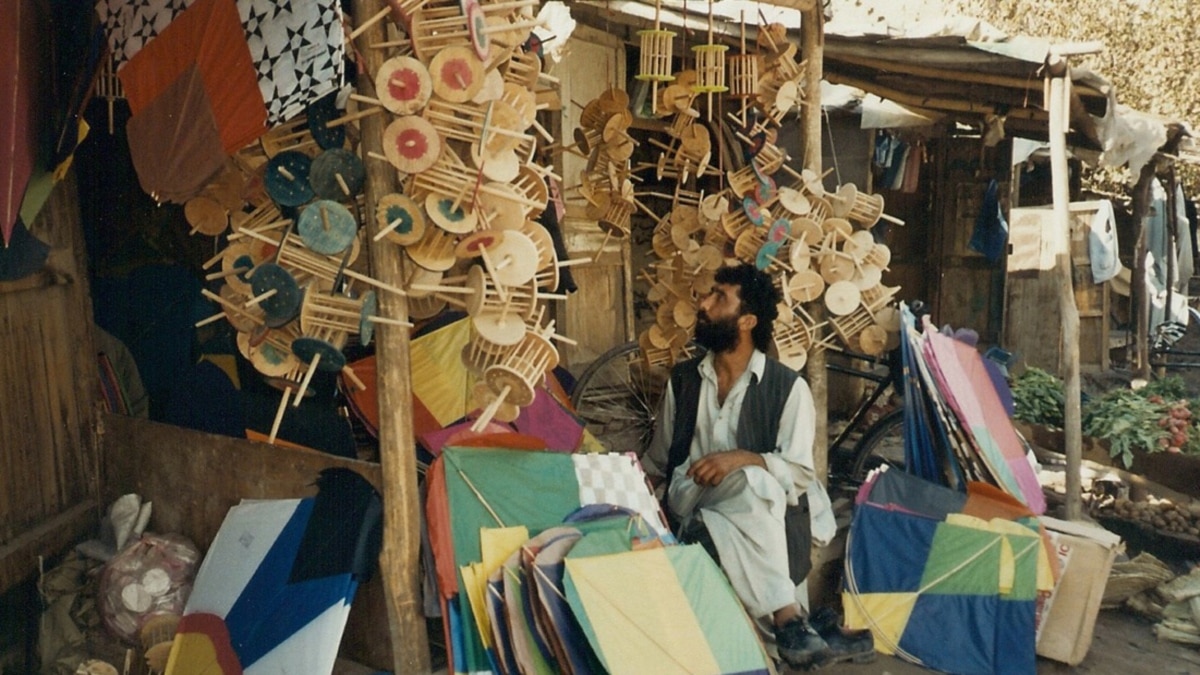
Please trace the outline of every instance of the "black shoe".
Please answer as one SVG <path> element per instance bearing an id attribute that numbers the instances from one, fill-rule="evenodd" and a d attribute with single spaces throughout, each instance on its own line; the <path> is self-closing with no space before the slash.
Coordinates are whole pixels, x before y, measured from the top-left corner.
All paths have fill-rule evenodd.
<path id="1" fill-rule="evenodd" d="M 822 607 L 815 611 L 809 618 L 810 625 L 825 641 L 828 647 L 828 653 L 815 663 L 816 667 L 822 667 L 846 661 L 852 661 L 859 664 L 870 663 L 876 659 L 872 636 L 869 630 L 849 630 L 841 627 L 841 620 L 835 611 L 827 607 Z"/>
<path id="2" fill-rule="evenodd" d="M 806 620 L 798 617 L 777 628 L 775 633 L 776 643 L 780 655 L 792 668 L 806 669 L 824 661 L 832 656 L 829 647 L 824 639 L 811 628 Z"/>

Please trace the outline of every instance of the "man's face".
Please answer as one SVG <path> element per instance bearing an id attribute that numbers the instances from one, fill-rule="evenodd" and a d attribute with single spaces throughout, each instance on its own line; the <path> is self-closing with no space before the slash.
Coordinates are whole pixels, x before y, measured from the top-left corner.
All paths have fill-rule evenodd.
<path id="1" fill-rule="evenodd" d="M 716 353 L 728 352 L 736 347 L 740 335 L 739 320 L 741 313 L 741 301 L 738 293 L 740 288 L 736 285 L 716 284 L 710 293 L 701 300 L 694 332 L 694 338 L 701 346 Z"/>

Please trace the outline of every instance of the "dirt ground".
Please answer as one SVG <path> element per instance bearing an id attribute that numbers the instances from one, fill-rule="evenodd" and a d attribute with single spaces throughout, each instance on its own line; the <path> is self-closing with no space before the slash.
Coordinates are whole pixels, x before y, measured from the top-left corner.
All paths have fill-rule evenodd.
<path id="1" fill-rule="evenodd" d="M 1168 675 L 1200 674 L 1200 651 L 1180 644 L 1158 641 L 1152 633 L 1150 623 L 1130 614 L 1116 610 L 1105 610 L 1099 614 L 1091 647 L 1083 662 L 1073 667 L 1042 658 L 1038 659 L 1036 672 L 1040 675 L 1067 673 L 1088 673 L 1098 675 Z M 841 664 L 823 669 L 817 672 L 841 675 L 913 675 L 932 671 L 894 657 L 879 655 L 874 663 L 861 665 Z"/>

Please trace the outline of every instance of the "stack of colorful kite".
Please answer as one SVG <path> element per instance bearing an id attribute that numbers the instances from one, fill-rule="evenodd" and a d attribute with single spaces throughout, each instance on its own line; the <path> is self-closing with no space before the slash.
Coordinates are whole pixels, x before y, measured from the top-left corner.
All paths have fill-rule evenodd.
<path id="1" fill-rule="evenodd" d="M 1038 596 L 1053 590 L 1055 572 L 1036 518 L 1028 510 L 991 486 L 971 483 L 968 496 L 886 467 L 872 476 L 860 491 L 847 545 L 844 605 L 849 627 L 871 629 L 877 650 L 941 671 L 968 674 L 1033 672 L 1035 668 L 1035 619 Z"/>
<path id="2" fill-rule="evenodd" d="M 1025 447 L 1014 428 L 997 389 L 1007 386 L 972 345 L 940 332 L 929 324 L 918 330 L 914 315 L 902 305 L 902 353 L 905 370 L 905 465 L 908 472 L 939 483 L 961 485 L 968 481 L 980 481 L 995 484 L 1039 515 L 1045 511 L 1046 503 L 1036 474 L 1026 455 Z"/>
<path id="3" fill-rule="evenodd" d="M 566 455 L 557 453 L 450 447 L 429 470 L 427 514 L 453 672 L 737 672 L 768 672 L 768 659 L 738 601 L 716 565 L 700 547 L 662 546 L 671 539 L 637 462 L 629 455 Z"/>

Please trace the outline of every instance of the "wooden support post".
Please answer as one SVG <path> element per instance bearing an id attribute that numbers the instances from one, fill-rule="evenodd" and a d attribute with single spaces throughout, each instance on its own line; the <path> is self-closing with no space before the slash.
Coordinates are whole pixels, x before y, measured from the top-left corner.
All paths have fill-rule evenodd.
<path id="1" fill-rule="evenodd" d="M 1132 192 L 1132 211 L 1135 230 L 1134 264 L 1130 286 L 1130 300 L 1134 338 L 1133 373 L 1135 377 L 1149 380 L 1150 375 L 1149 354 L 1149 341 L 1150 301 L 1143 281 L 1146 277 L 1146 259 L 1147 237 L 1145 222 L 1150 206 L 1151 183 L 1156 179 L 1156 162 L 1150 161 L 1142 169 L 1139 178 Z"/>
<path id="2" fill-rule="evenodd" d="M 805 92 L 809 104 L 800 108 L 800 128 L 803 145 L 803 167 L 820 175 L 822 168 L 822 115 L 819 83 L 822 79 L 824 31 L 824 19 L 823 10 L 820 3 L 814 3 L 813 7 L 803 10 L 801 30 L 801 58 L 806 64 L 805 81 L 809 83 L 809 91 Z M 813 457 L 816 474 L 822 481 L 827 481 L 828 459 L 828 384 L 825 349 L 810 350 L 805 375 L 813 395 L 816 417 Z M 817 321 L 823 320 L 823 307 L 817 306 L 814 310 L 822 315 L 812 317 Z"/>
<path id="3" fill-rule="evenodd" d="M 1066 138 L 1069 122 L 1069 70 L 1065 58 L 1058 57 L 1052 53 L 1048 78 L 1049 100 L 1046 107 L 1049 113 L 1049 138 L 1051 149 L 1052 188 L 1056 251 L 1056 274 L 1058 278 L 1058 304 L 1062 327 L 1061 338 L 1065 401 L 1064 422 L 1064 440 L 1066 460 L 1066 519 L 1078 520 L 1082 513 L 1081 476 L 1081 427 L 1079 327 L 1079 317 L 1074 296 L 1069 245 L 1070 239 L 1070 201 Z"/>
<path id="4" fill-rule="evenodd" d="M 412 392 L 408 329 L 384 324 L 377 332 L 376 352 L 377 356 L 378 402 L 380 413 L 379 440 L 384 509 L 383 549 L 380 560 L 388 614 L 394 674 L 427 673 L 431 671 L 429 646 L 421 596 L 420 537 L 420 508 L 412 417 Z M 373 277 L 386 284 L 400 286 L 405 278 L 401 248 L 368 236 L 367 245 Z M 395 190 L 395 170 L 382 162 L 364 162 L 366 169 L 365 194 L 366 212 L 374 213 L 378 199 Z M 361 119 L 361 153 L 366 157 L 381 154 L 385 117 L 376 115 Z M 379 312 L 382 316 L 407 318 L 407 299 L 393 292 L 379 295 Z M 354 0 L 354 16 L 373 17 L 387 7 L 384 0 Z M 364 73 L 378 72 L 385 57 L 381 50 L 360 49 L 365 64 Z M 362 45 L 381 42 L 385 37 L 383 24 L 374 24 L 361 37 Z M 358 90 L 374 95 L 372 78 L 366 74 L 359 76 Z M 368 219 L 368 228 L 379 229 L 375 219 Z"/>

